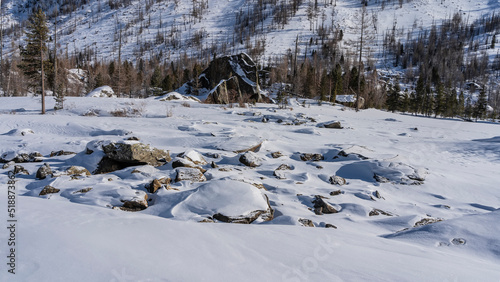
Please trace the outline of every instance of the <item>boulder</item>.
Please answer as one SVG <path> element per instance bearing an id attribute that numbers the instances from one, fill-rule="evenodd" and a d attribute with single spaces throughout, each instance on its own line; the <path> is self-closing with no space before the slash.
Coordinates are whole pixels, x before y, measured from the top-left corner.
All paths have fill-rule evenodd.
<path id="1" fill-rule="evenodd" d="M 258 71 L 256 63 L 247 55 L 243 53 L 242 54 L 215 58 L 211 61 L 207 69 L 204 70 L 197 80 L 193 80 L 185 84 L 183 87 L 186 91 L 186 94 L 192 94 L 197 95 L 201 93 L 209 93 L 207 101 L 211 103 L 222 104 L 226 104 L 249 99 L 253 100 L 257 102 L 262 102 L 262 96 L 260 95 Z"/>
<path id="2" fill-rule="evenodd" d="M 196 165 L 196 164 L 189 160 L 184 158 L 175 158 L 173 162 L 172 161 L 172 166 L 173 168 L 182 167 L 194 168 L 200 170 L 200 172 L 205 173 L 207 169 L 203 169 L 202 167 Z"/>
<path id="3" fill-rule="evenodd" d="M 122 207 L 120 207 L 121 210 L 126 211 L 132 211 L 130 212 L 140 211 L 145 209 L 148 208 L 148 200 L 147 202 L 148 197 L 146 193 L 143 197 L 136 197 L 130 200 L 123 201 L 123 203 Z"/>
<path id="4" fill-rule="evenodd" d="M 343 194 L 342 193 L 342 191 L 341 190 L 338 190 L 330 192 L 330 196 L 335 196 Z"/>
<path id="5" fill-rule="evenodd" d="M 176 175 L 175 182 L 178 182 L 186 180 L 193 182 L 203 182 L 207 180 L 206 178 L 200 170 L 194 168 L 180 167 L 176 169 L 177 173 Z"/>
<path id="6" fill-rule="evenodd" d="M 329 182 L 333 185 L 336 185 L 341 186 L 346 184 L 347 183 L 345 179 L 344 178 L 339 176 L 334 175 L 329 178 Z"/>
<path id="7" fill-rule="evenodd" d="M 187 151 L 182 153 L 177 156 L 177 157 L 186 159 L 190 161 L 196 165 L 204 165 L 208 164 L 207 162 L 202 155 L 198 152 L 194 150 L 189 150 Z"/>
<path id="8" fill-rule="evenodd" d="M 325 226 L 325 228 L 332 228 L 337 229 L 337 227 L 335 225 L 327 223 Z"/>
<path id="9" fill-rule="evenodd" d="M 6 163 L 2 166 L 2 169 L 7 169 L 12 166 L 16 164 L 15 163 L 14 161 L 10 161 Z"/>
<path id="10" fill-rule="evenodd" d="M 210 214 L 210 219 L 222 222 L 231 223 L 250 224 L 259 218 L 265 221 L 273 220 L 274 215 L 274 211 L 271 207 L 268 198 L 262 191 L 251 184 L 235 180 L 214 180 L 202 185 L 176 206 L 173 210 L 174 217 L 189 218 L 199 221 L 200 216 L 205 217 Z"/>
<path id="11" fill-rule="evenodd" d="M 53 173 L 50 167 L 46 162 L 45 164 L 40 167 L 37 171 L 36 176 L 37 179 L 44 179 L 48 176 L 52 176 L 53 174 Z"/>
<path id="12" fill-rule="evenodd" d="M 39 196 L 47 195 L 48 194 L 52 194 L 60 192 L 60 189 L 55 188 L 49 185 L 48 185 L 46 186 L 45 186 L 39 194 Z"/>
<path id="13" fill-rule="evenodd" d="M 369 212 L 369 216 L 385 215 L 386 216 L 393 216 L 393 214 L 384 211 L 379 209 L 374 209 Z"/>
<path id="14" fill-rule="evenodd" d="M 319 161 L 324 160 L 324 156 L 322 154 L 318 154 L 304 153 L 300 155 L 300 159 L 303 161 Z"/>
<path id="15" fill-rule="evenodd" d="M 73 192 L 73 194 L 81 193 L 84 194 L 89 192 L 94 188 L 88 187 L 90 188 L 84 188 L 77 191 Z"/>
<path id="16" fill-rule="evenodd" d="M 61 150 L 59 151 L 52 151 L 50 155 L 50 157 L 61 156 L 69 155 L 73 155 L 77 153 L 68 151 Z"/>
<path id="17" fill-rule="evenodd" d="M 91 174 L 86 168 L 79 166 L 72 166 L 66 170 L 65 173 L 66 175 L 75 176 L 73 177 L 84 176 L 90 176 Z"/>
<path id="18" fill-rule="evenodd" d="M 170 178 L 162 177 L 164 178 L 156 179 L 155 179 L 150 183 L 145 186 L 146 190 L 150 193 L 156 193 L 159 189 L 163 187 L 167 188 L 167 190 L 171 190 L 169 189 L 171 181 L 171 179 Z"/>
<path id="19" fill-rule="evenodd" d="M 286 179 L 285 170 L 290 170 L 294 169 L 290 166 L 285 164 L 281 164 L 274 172 L 273 174 L 276 178 L 281 179 Z"/>
<path id="20" fill-rule="evenodd" d="M 124 141 L 119 143 L 110 143 L 106 145 L 102 145 L 102 147 L 105 157 L 99 162 L 98 167 L 95 173 L 107 173 L 122 169 L 127 167 L 141 165 L 151 165 L 157 167 L 171 161 L 170 152 L 159 149 L 150 147 L 151 146 L 135 141 Z"/>
<path id="21" fill-rule="evenodd" d="M 277 151 L 278 152 L 273 152 L 271 153 L 271 157 L 277 159 L 275 158 L 279 158 L 283 156 L 283 154 L 281 152 Z"/>
<path id="22" fill-rule="evenodd" d="M 438 218 L 424 218 L 414 224 L 414 227 L 418 227 L 434 223 L 442 221 L 444 219 Z"/>
<path id="23" fill-rule="evenodd" d="M 332 129 L 343 129 L 342 125 L 341 125 L 340 121 L 334 121 L 332 122 L 327 122 L 322 124 L 321 127 Z"/>
<path id="24" fill-rule="evenodd" d="M 314 223 L 310 220 L 309 219 L 299 218 L 298 221 L 303 225 L 301 226 L 310 227 L 315 227 Z"/>
<path id="25" fill-rule="evenodd" d="M 258 167 L 262 165 L 262 162 L 254 152 L 248 151 L 240 156 L 239 161 L 246 166 L 251 167 Z"/>
<path id="26" fill-rule="evenodd" d="M 338 211 L 332 206 L 324 201 L 322 196 L 316 195 L 314 200 L 311 202 L 314 203 L 314 210 L 315 214 L 319 215 L 326 214 L 338 213 Z"/>
<path id="27" fill-rule="evenodd" d="M 29 173 L 24 167 L 19 165 L 15 165 L 13 171 L 14 175 L 21 174 L 29 175 Z"/>
<path id="28" fill-rule="evenodd" d="M 18 154 L 14 152 L 8 152 L 3 154 L 0 158 L 0 162 L 5 163 L 11 162 L 12 161 L 16 163 L 37 162 L 42 162 L 43 160 L 43 155 L 42 155 L 38 152 L 26 153 L 22 153 Z"/>

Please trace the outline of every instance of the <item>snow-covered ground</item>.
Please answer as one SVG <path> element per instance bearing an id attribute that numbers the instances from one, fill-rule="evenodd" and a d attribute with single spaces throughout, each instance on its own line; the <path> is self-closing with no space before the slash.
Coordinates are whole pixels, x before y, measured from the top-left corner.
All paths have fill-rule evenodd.
<path id="1" fill-rule="evenodd" d="M 246 108 L 202 104 L 194 101 L 149 99 L 143 100 L 83 97 L 66 99 L 66 110 L 39 115 L 39 98 L 0 98 L 0 157 L 8 159 L 22 153 L 40 152 L 44 161 L 19 163 L 30 173 L 16 175 L 16 275 L 8 274 L 9 232 L 0 232 L 1 281 L 320 281 L 364 280 L 377 281 L 498 281 L 500 277 L 500 189 L 500 124 L 492 122 L 469 123 L 457 120 L 425 118 L 373 110 L 355 111 L 336 106 L 291 100 L 290 108 L 280 109 L 275 105 L 260 104 Z M 173 161 L 161 166 L 139 165 L 109 173 L 71 177 L 63 172 L 71 166 L 81 166 L 93 173 L 103 153 L 100 145 L 110 142 L 141 143 L 169 151 Z M 171 183 L 152 194 L 146 187 L 153 179 L 172 178 L 183 168 L 174 168 L 171 164 L 183 154 L 205 171 L 203 183 L 186 180 Z M 268 202 L 274 213 L 272 221 L 261 215 L 250 225 L 224 223 L 216 218 L 215 213 L 237 216 L 268 208 Z M 148 208 L 135 212 L 116 209 L 127 200 L 148 196 Z M 0 195 L 0 218 L 5 230 L 9 226 L 7 209 L 8 199 L 7 188 Z M 261 148 L 247 157 L 261 164 L 256 167 L 245 166 L 239 161 L 243 150 L 259 144 Z M 58 176 L 37 180 L 35 173 L 46 162 Z M 339 213 L 316 214 L 318 198 Z M 7 187 L 9 171 L 14 169 L 14 164 L 0 171 L 0 183 Z M 303 153 L 320 154 L 324 160 L 302 161 Z M 47 184 L 61 190 L 57 193 L 38 195 Z M 330 178 L 336 175 L 346 180 L 346 185 L 331 185 Z M 325 128 L 331 121 L 341 121 L 342 129 Z M 51 153 L 61 150 L 77 153 L 50 157 Z M 135 136 L 141 141 L 124 141 Z M 51 98 L 47 108 L 54 106 Z"/>

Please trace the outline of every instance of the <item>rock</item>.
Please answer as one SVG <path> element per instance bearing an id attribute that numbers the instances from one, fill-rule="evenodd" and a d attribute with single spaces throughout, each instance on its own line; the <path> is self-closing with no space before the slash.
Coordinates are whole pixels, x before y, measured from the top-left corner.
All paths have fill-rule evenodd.
<path id="1" fill-rule="evenodd" d="M 262 146 L 262 142 L 259 143 L 259 144 L 246 148 L 238 150 L 233 151 L 234 153 L 238 153 L 239 155 L 239 153 L 254 152 L 258 152 L 261 146 Z"/>
<path id="2" fill-rule="evenodd" d="M 61 150 L 59 151 L 52 151 L 50 155 L 50 157 L 61 156 L 70 155 L 77 154 L 74 152 L 67 151 Z"/>
<path id="3" fill-rule="evenodd" d="M 208 180 L 206 178 L 200 170 L 194 168 L 178 167 L 180 168 L 176 168 L 177 173 L 176 177 L 175 182 L 179 182 L 181 181 L 188 180 L 192 182 L 203 182 Z"/>
<path id="4" fill-rule="evenodd" d="M 44 179 L 48 176 L 52 176 L 53 174 L 53 173 L 50 167 L 46 162 L 45 164 L 40 167 L 37 171 L 36 176 L 37 179 Z"/>
<path id="5" fill-rule="evenodd" d="M 380 215 L 393 216 L 393 214 L 384 211 L 379 209 L 374 209 L 369 212 L 369 216 L 375 216 Z"/>
<path id="6" fill-rule="evenodd" d="M 338 213 L 338 211 L 332 206 L 324 201 L 322 196 L 316 195 L 314 200 L 311 202 L 314 203 L 314 210 L 315 214 L 319 215 L 326 214 Z"/>
<path id="7" fill-rule="evenodd" d="M 261 183 L 251 183 L 253 186 L 259 189 L 263 189 L 263 190 L 267 191 L 267 190 L 263 184 Z"/>
<path id="8" fill-rule="evenodd" d="M 122 207 L 120 207 L 121 210 L 134 212 L 136 211 L 140 211 L 145 209 L 148 208 L 148 203 L 147 201 L 148 197 L 146 193 L 143 197 L 137 197 L 130 200 L 123 201 L 123 203 Z"/>
<path id="9" fill-rule="evenodd" d="M 6 169 L 16 164 L 15 163 L 14 161 L 10 161 L 10 162 L 5 163 L 2 168 L 5 169 Z"/>
<path id="10" fill-rule="evenodd" d="M 455 238 L 451 240 L 451 243 L 455 245 L 464 245 L 466 244 L 466 240 L 462 238 Z"/>
<path id="11" fill-rule="evenodd" d="M 325 228 L 332 228 L 336 229 L 338 228 L 334 225 L 332 224 L 327 224 L 326 223 Z"/>
<path id="12" fill-rule="evenodd" d="M 36 162 L 40 162 L 43 161 L 43 156 L 39 152 L 25 153 L 16 154 L 15 152 L 8 152 L 3 154 L 0 158 L 0 162 L 4 163 L 8 163 L 12 161 L 16 163 Z"/>
<path id="13" fill-rule="evenodd" d="M 338 190 L 330 192 L 330 195 L 333 196 L 339 195 L 343 193 L 342 192 L 341 190 Z"/>
<path id="14" fill-rule="evenodd" d="M 274 159 L 282 157 L 284 155 L 280 152 L 279 151 L 275 152 L 272 152 L 271 154 L 272 158 L 276 158 Z"/>
<path id="15" fill-rule="evenodd" d="M 187 94 L 195 94 L 200 90 L 196 89 L 200 88 L 210 94 L 206 101 L 210 103 L 221 104 L 227 104 L 243 100 L 245 98 L 253 100 L 257 102 L 262 102 L 262 98 L 260 94 L 258 73 L 256 63 L 247 55 L 243 53 L 237 55 L 215 58 L 210 63 L 208 68 L 203 71 L 199 78 L 197 87 L 194 80 L 187 83 L 183 86 L 187 89 Z"/>
<path id="16" fill-rule="evenodd" d="M 213 160 L 211 163 L 211 168 L 218 168 L 218 166 Z"/>
<path id="17" fill-rule="evenodd" d="M 46 186 L 45 186 L 39 194 L 39 196 L 47 195 L 48 194 L 52 194 L 60 192 L 60 189 L 55 188 L 49 185 L 48 185 Z"/>
<path id="18" fill-rule="evenodd" d="M 204 165 L 208 164 L 206 160 L 204 158 L 199 152 L 193 150 L 189 150 L 187 151 L 182 153 L 178 155 L 179 158 L 183 158 L 188 160 L 195 164 L 196 165 Z"/>
<path id="19" fill-rule="evenodd" d="M 298 222 L 302 224 L 302 226 L 309 227 L 315 227 L 314 223 L 311 220 L 307 219 L 300 218 L 299 217 Z"/>
<path id="20" fill-rule="evenodd" d="M 347 184 L 346 180 L 342 177 L 334 175 L 329 178 L 329 182 L 333 185 L 336 185 L 341 186 Z"/>
<path id="21" fill-rule="evenodd" d="M 316 154 L 304 153 L 300 155 L 300 159 L 303 161 L 319 161 L 324 160 L 324 156 L 321 154 Z"/>
<path id="22" fill-rule="evenodd" d="M 436 218 L 424 218 L 414 224 L 414 227 L 418 227 L 434 223 L 442 221 L 444 219 Z"/>
<path id="23" fill-rule="evenodd" d="M 340 121 L 333 121 L 335 122 L 330 122 L 322 124 L 322 127 L 326 128 L 335 129 L 343 129 L 342 125 L 341 125 Z"/>
<path id="24" fill-rule="evenodd" d="M 143 165 L 151 165 L 157 167 L 171 161 L 170 152 L 155 148 L 152 148 L 148 145 L 134 141 L 125 141 L 121 143 L 112 143 L 102 146 L 105 156 L 99 163 L 98 168 L 95 173 L 99 174 L 111 172 L 132 166 Z"/>
<path id="25" fill-rule="evenodd" d="M 169 189 L 170 187 L 171 179 L 169 178 L 164 177 L 159 179 L 154 179 L 151 183 L 146 185 L 145 187 L 148 192 L 151 193 L 156 193 L 156 191 L 163 187 L 164 187 L 168 190 L 171 190 Z"/>
<path id="26" fill-rule="evenodd" d="M 373 194 L 377 199 L 384 199 L 381 195 L 377 189 Z"/>
<path id="27" fill-rule="evenodd" d="M 172 162 L 172 166 L 173 168 L 182 167 L 194 168 L 200 170 L 200 172 L 205 173 L 206 171 L 206 169 L 201 168 L 203 167 L 198 166 L 189 160 L 187 159 L 181 158 L 177 158 Z"/>
<path id="28" fill-rule="evenodd" d="M 133 136 L 126 139 L 129 141 L 137 141 L 141 140 L 137 137 Z"/>
<path id="29" fill-rule="evenodd" d="M 286 174 L 285 176 L 284 170 L 290 170 L 294 169 L 290 166 L 285 164 L 281 164 L 274 172 L 273 174 L 276 178 L 281 179 L 286 179 Z"/>
<path id="30" fill-rule="evenodd" d="M 89 192 L 94 188 L 89 187 L 89 188 L 80 189 L 80 190 L 73 192 L 73 194 L 81 193 L 84 194 Z"/>
<path id="31" fill-rule="evenodd" d="M 21 174 L 29 175 L 29 173 L 24 167 L 19 165 L 15 165 L 13 171 L 14 175 Z"/>
<path id="32" fill-rule="evenodd" d="M 79 166 L 72 166 L 66 170 L 65 173 L 66 175 L 75 176 L 90 176 L 91 174 L 86 168 Z"/>
<path id="33" fill-rule="evenodd" d="M 245 153 L 240 156 L 239 161 L 243 164 L 250 167 L 257 167 L 262 165 L 261 161 L 255 153 L 249 151 Z"/>
<path id="34" fill-rule="evenodd" d="M 260 190 L 248 183 L 235 180 L 214 180 L 200 186 L 196 189 L 186 198 L 177 205 L 173 211 L 174 217 L 178 213 L 183 217 L 189 215 L 198 220 L 199 216 L 206 217 L 207 214 L 211 215 L 210 218 L 221 222 L 232 223 L 249 224 L 260 218 L 266 222 L 274 218 L 274 210 L 271 208 L 268 197 Z"/>
<path id="35" fill-rule="evenodd" d="M 215 221 L 213 219 L 207 218 L 205 219 L 204 219 L 198 222 L 201 223 L 215 223 Z"/>
<path id="36" fill-rule="evenodd" d="M 387 178 L 383 176 L 376 174 L 374 174 L 373 178 L 377 181 L 375 182 L 384 183 L 390 183 L 390 180 Z"/>

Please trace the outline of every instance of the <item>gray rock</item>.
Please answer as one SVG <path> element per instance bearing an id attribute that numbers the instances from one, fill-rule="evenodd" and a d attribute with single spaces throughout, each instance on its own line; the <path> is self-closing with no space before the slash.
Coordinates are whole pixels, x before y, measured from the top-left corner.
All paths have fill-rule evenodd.
<path id="1" fill-rule="evenodd" d="M 107 145 L 103 145 L 102 148 L 106 156 L 99 162 L 98 167 L 95 173 L 98 174 L 111 172 L 132 166 L 143 165 L 151 165 L 157 167 L 171 161 L 171 158 L 169 152 L 157 148 L 153 148 L 148 145 L 134 141 L 128 141 L 121 143 L 111 143 Z"/>
<path id="2" fill-rule="evenodd" d="M 178 182 L 187 180 L 193 182 L 203 182 L 208 180 L 206 178 L 200 170 L 192 168 L 180 167 L 181 168 L 176 168 L 177 174 L 174 182 Z"/>
<path id="3" fill-rule="evenodd" d="M 345 179 L 339 176 L 334 175 L 329 178 L 329 181 L 332 185 L 336 185 L 340 186 L 345 185 L 347 183 Z"/>
<path id="4" fill-rule="evenodd" d="M 239 161 L 243 164 L 250 167 L 258 167 L 262 165 L 261 161 L 255 153 L 249 151 L 240 156 Z"/>
<path id="5" fill-rule="evenodd" d="M 333 122 L 324 123 L 322 126 L 325 128 L 336 129 L 343 129 L 342 125 L 341 125 L 340 121 L 335 121 Z"/>
<path id="6" fill-rule="evenodd" d="M 172 162 L 172 166 L 173 168 L 182 167 L 194 168 L 200 170 L 200 172 L 205 173 L 206 171 L 206 169 L 201 168 L 203 167 L 198 166 L 190 160 L 182 158 L 177 158 Z"/>
<path id="7" fill-rule="evenodd" d="M 123 203 L 122 207 L 120 207 L 121 210 L 134 212 L 136 211 L 140 211 L 145 209 L 148 208 L 148 200 L 147 202 L 148 197 L 146 193 L 143 197 L 137 197 L 130 200 L 123 201 Z"/>
<path id="8" fill-rule="evenodd" d="M 37 179 L 44 179 L 48 176 L 52 176 L 53 174 L 52 170 L 48 164 L 46 163 L 40 167 L 37 171 L 36 176 Z"/>
<path id="9" fill-rule="evenodd" d="M 170 182 L 171 184 L 171 179 L 169 178 L 163 177 L 165 178 L 155 179 L 150 183 L 145 186 L 146 190 L 150 193 L 156 193 L 156 191 L 163 187 L 167 188 L 167 190 L 171 190 L 169 188 Z"/>
<path id="10" fill-rule="evenodd" d="M 21 174 L 29 175 L 29 173 L 23 166 L 19 165 L 15 165 L 13 171 L 14 175 Z"/>

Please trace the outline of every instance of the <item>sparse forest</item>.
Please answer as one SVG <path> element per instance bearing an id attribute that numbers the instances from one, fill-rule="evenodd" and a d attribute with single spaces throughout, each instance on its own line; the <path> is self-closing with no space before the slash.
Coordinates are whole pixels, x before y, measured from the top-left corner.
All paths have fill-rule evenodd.
<path id="1" fill-rule="evenodd" d="M 436 117 L 461 117 L 467 119 L 496 118 L 500 112 L 500 94 L 498 88 L 500 69 L 500 55 L 492 56 L 487 51 L 495 48 L 500 27 L 500 15 L 487 13 L 480 20 L 470 21 L 459 13 L 426 29 L 415 26 L 409 29 L 399 28 L 395 23 L 392 29 L 376 30 L 377 17 L 373 10 L 406 4 L 413 1 L 361 1 L 358 22 L 362 23 L 354 30 L 334 23 L 337 0 L 288 1 L 270 0 L 248 2 L 233 15 L 234 27 L 232 32 L 208 43 L 207 38 L 211 35 L 203 28 L 190 33 L 189 40 L 184 38 L 184 33 L 210 13 L 209 0 L 195 0 L 173 21 L 167 21 L 167 15 L 160 14 L 159 20 L 151 22 L 151 14 L 156 13 L 155 4 L 172 5 L 176 10 L 180 4 L 178 0 L 149 0 L 126 22 L 115 19 L 114 36 L 109 40 L 114 57 L 104 59 L 96 48 L 73 49 L 67 44 L 63 45 L 56 39 L 72 34 L 84 19 L 77 19 L 78 10 L 88 6 L 91 1 L 46 0 L 42 1 L 26 1 L 17 9 L 29 17 L 36 6 L 47 13 L 47 23 L 51 28 L 47 49 L 44 54 L 47 59 L 45 80 L 47 87 L 63 106 L 64 96 L 81 96 L 100 86 L 109 85 L 121 96 L 142 98 L 175 90 L 187 82 L 195 80 L 208 65 L 213 57 L 245 52 L 259 63 L 261 88 L 274 90 L 280 84 L 280 97 L 302 97 L 335 103 L 336 95 L 358 95 L 364 99 L 363 108 L 378 108 Z M 31 80 L 20 67 L 24 58 L 22 52 L 13 52 L 14 56 L 2 58 L 0 84 L 5 96 L 22 96 L 40 91 L 31 87 Z M 285 28 L 304 9 L 310 32 L 307 37 L 297 35 L 293 45 L 281 55 L 266 55 L 266 42 L 269 33 Z M 92 12 L 84 24 L 89 26 L 97 24 L 104 11 L 110 12 L 131 5 L 131 0 L 93 1 Z M 22 38 L 27 27 L 24 23 L 2 28 L 2 38 Z M 64 17 L 74 18 L 74 25 L 60 29 L 58 23 Z M 132 57 L 125 54 L 125 44 L 132 40 L 136 42 Z M 151 28 L 155 29 L 154 40 L 144 39 Z M 171 50 L 189 49 L 190 53 L 177 50 L 178 56 L 173 56 Z M 396 76 L 385 69 L 399 70 Z M 345 39 L 347 33 L 357 35 Z M 373 12 L 362 11 L 369 6 Z"/>

